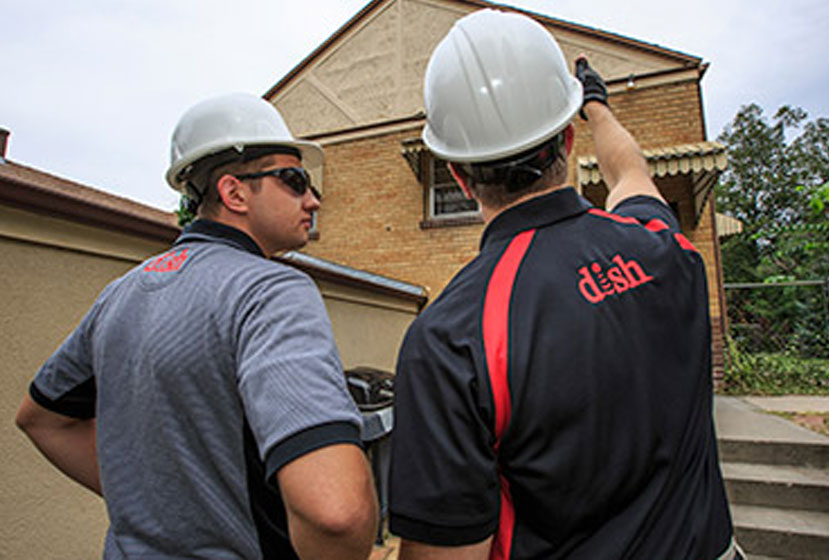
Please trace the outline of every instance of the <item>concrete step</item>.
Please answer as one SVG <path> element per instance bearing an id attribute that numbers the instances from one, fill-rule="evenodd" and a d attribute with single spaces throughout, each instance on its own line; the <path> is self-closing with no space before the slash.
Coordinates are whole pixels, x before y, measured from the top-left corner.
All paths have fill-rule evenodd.
<path id="1" fill-rule="evenodd" d="M 743 505 L 731 503 L 731 509 L 737 540 L 750 559 L 757 555 L 794 560 L 829 559 L 829 513 L 803 510 L 786 510 L 759 506 Z"/>
<path id="2" fill-rule="evenodd" d="M 728 462 L 720 464 L 723 474 L 730 503 L 744 505 L 764 506 L 815 511 L 829 512 L 829 470 L 787 465 L 765 465 L 753 463 L 735 463 Z"/>
<path id="3" fill-rule="evenodd" d="M 821 441 L 811 442 L 750 439 L 721 437 L 718 441 L 720 461 L 724 463 L 756 463 L 770 465 L 791 465 L 825 470 L 829 469 L 829 437 L 825 442 Z"/>

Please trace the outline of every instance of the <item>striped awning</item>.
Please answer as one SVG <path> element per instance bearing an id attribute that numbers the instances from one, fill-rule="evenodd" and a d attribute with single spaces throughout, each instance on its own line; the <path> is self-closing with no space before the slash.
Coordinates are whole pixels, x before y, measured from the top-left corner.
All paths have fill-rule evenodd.
<path id="1" fill-rule="evenodd" d="M 727 165 L 725 146 L 717 142 L 701 142 L 646 150 L 642 151 L 648 162 L 651 177 L 661 177 L 699 173 L 724 171 Z M 603 181 L 596 156 L 579 157 L 579 185 L 598 184 Z"/>
<path id="2" fill-rule="evenodd" d="M 723 238 L 743 232 L 743 223 L 739 219 L 717 212 L 715 216 L 717 233 L 720 238 Z"/>
<path id="3" fill-rule="evenodd" d="M 676 176 L 686 176 L 691 180 L 695 206 L 695 224 L 699 221 L 702 211 L 717 181 L 720 172 L 727 168 L 727 156 L 725 146 L 717 142 L 700 142 L 688 144 L 644 150 L 643 153 L 648 163 L 650 175 L 655 179 Z M 603 184 L 603 180 L 596 156 L 579 157 L 578 164 L 578 179 L 580 187 Z"/>

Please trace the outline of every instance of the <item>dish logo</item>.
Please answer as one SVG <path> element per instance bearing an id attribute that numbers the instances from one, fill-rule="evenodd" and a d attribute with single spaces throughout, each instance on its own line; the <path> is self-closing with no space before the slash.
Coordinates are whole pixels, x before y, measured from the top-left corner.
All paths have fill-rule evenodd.
<path id="1" fill-rule="evenodd" d="M 584 298 L 590 303 L 597 304 L 609 297 L 621 294 L 651 281 L 655 278 L 647 274 L 639 263 L 632 259 L 626 262 L 618 253 L 610 261 L 617 266 L 612 266 L 604 270 L 598 262 L 594 262 L 588 266 L 584 266 L 578 270 L 580 277 L 578 288 Z"/>

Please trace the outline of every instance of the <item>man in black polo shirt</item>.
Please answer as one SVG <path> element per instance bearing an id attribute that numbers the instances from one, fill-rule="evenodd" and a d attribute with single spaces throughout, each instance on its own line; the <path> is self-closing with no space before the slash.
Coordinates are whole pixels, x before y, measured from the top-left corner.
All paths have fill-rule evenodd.
<path id="1" fill-rule="evenodd" d="M 390 496 L 391 531 L 402 537 L 401 558 L 486 558 L 693 559 L 738 558 L 718 461 L 712 417 L 710 335 L 705 274 L 701 256 L 681 232 L 676 219 L 653 183 L 637 144 L 608 109 L 605 85 L 583 58 L 578 63 L 578 80 L 569 73 L 558 45 L 546 30 L 529 17 L 485 9 L 460 19 L 432 55 L 424 80 L 428 123 L 422 136 L 429 149 L 447 162 L 460 187 L 479 202 L 487 224 L 479 256 L 463 269 L 411 327 L 399 355 Z M 608 192 L 608 212 L 594 208 L 565 183 L 573 134 L 572 119 L 580 109 L 590 128 Z"/>

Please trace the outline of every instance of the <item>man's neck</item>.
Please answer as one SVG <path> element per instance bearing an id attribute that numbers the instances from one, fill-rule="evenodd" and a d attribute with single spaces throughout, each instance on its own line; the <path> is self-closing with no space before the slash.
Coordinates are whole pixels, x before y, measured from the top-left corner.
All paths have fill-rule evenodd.
<path id="1" fill-rule="evenodd" d="M 557 190 L 563 189 L 569 186 L 565 184 L 561 184 L 545 188 L 545 189 L 531 192 L 524 195 L 512 202 L 504 206 L 498 207 L 490 207 L 481 202 L 481 211 L 485 224 L 489 224 L 496 217 L 503 212 L 526 201 L 548 194 Z"/>
<path id="2" fill-rule="evenodd" d="M 264 246 L 254 234 L 244 216 L 231 212 L 222 207 L 218 212 L 215 212 L 210 215 L 198 216 L 227 226 L 232 227 L 241 231 L 248 235 L 259 247 L 263 254 L 269 256 L 273 254 L 275 250 L 269 252 L 269 248 Z"/>

